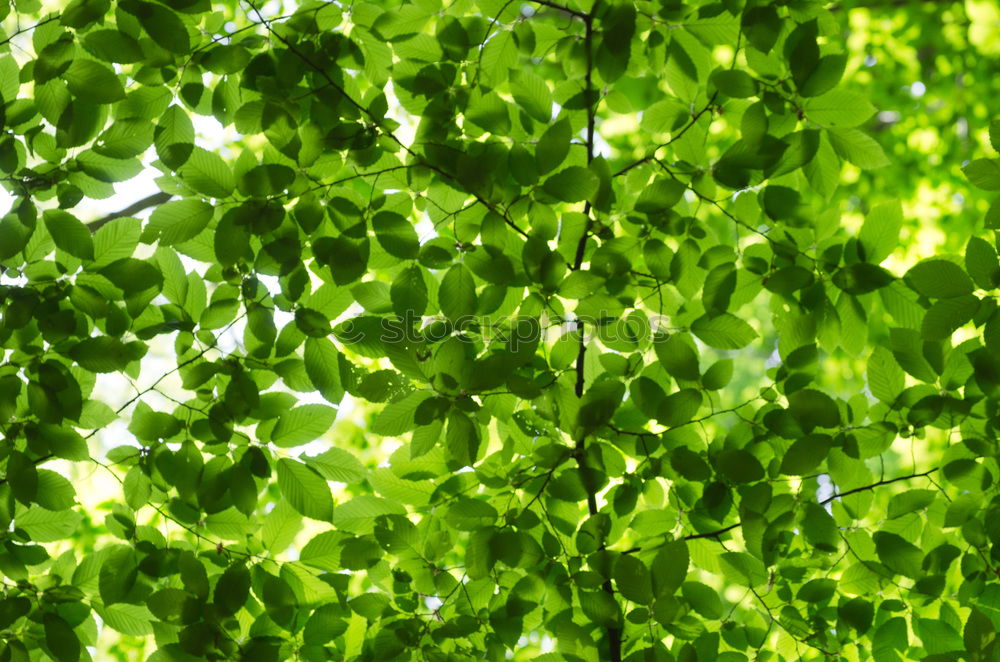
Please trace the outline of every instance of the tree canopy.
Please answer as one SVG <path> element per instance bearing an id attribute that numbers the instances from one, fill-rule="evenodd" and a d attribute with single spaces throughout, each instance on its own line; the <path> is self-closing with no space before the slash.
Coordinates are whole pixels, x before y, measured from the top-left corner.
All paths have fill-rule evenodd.
<path id="1" fill-rule="evenodd" d="M 327 2 L 314 0 L 15 0 L 0 7 L 0 184 L 0 563 L 0 660 L 492 661 L 993 660 L 1000 656 L 1000 445 L 1000 267 L 995 229 L 1000 229 L 1000 122 L 992 123 L 1000 10 L 992 3 L 787 0 L 440 0 Z"/>

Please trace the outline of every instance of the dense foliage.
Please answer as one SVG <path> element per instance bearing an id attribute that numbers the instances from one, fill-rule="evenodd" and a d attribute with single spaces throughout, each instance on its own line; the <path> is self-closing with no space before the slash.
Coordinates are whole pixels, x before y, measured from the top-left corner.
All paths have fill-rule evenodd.
<path id="1" fill-rule="evenodd" d="M 987 1 L 831 5 L 817 0 L 415 0 L 404 2 L 74 0 L 57 6 L 17 0 L 6 11 L 0 61 L 0 168 L 10 210 L 0 220 L 0 434 L 0 660 L 420 660 L 655 661 L 994 659 L 1000 654 L 1000 467 L 996 434 L 1000 396 L 999 206 L 980 191 L 1000 191 L 1000 125 L 989 126 L 1000 12 Z"/>

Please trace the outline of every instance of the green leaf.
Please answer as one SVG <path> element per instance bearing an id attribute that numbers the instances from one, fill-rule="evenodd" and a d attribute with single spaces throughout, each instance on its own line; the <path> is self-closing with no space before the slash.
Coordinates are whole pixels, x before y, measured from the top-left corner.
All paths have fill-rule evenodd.
<path id="1" fill-rule="evenodd" d="M 671 266 L 674 254 L 660 239 L 652 239 L 647 241 L 643 245 L 643 256 L 647 267 L 653 276 L 660 280 L 667 281 L 671 280 Z"/>
<path id="2" fill-rule="evenodd" d="M 936 301 L 925 315 L 921 327 L 921 335 L 928 340 L 943 340 L 949 338 L 955 331 L 973 318 L 980 306 L 981 300 L 973 295 L 967 295 Z"/>
<path id="3" fill-rule="evenodd" d="M 373 530 L 376 518 L 385 515 L 403 515 L 407 512 L 404 507 L 386 499 L 368 495 L 361 495 L 338 506 L 334 512 L 333 523 L 339 529 L 359 535 L 369 533 Z"/>
<path id="4" fill-rule="evenodd" d="M 579 595 L 580 605 L 584 615 L 594 624 L 601 627 L 617 627 L 621 619 L 620 607 L 613 597 L 603 590 L 593 591 L 586 591 L 580 590 Z"/>
<path id="5" fill-rule="evenodd" d="M 278 420 L 271 435 L 272 442 L 277 446 L 287 448 L 298 446 L 314 440 L 322 436 L 329 430 L 337 416 L 337 410 L 330 406 L 318 404 L 306 404 L 294 408 L 282 414 Z"/>
<path id="6" fill-rule="evenodd" d="M 376 417 L 370 429 L 373 433 L 385 436 L 398 436 L 414 429 L 419 425 L 415 418 L 419 405 L 432 396 L 426 392 L 414 391 L 388 404 Z"/>
<path id="7" fill-rule="evenodd" d="M 319 474 L 301 462 L 287 458 L 279 458 L 277 462 L 277 483 L 282 494 L 296 511 L 307 517 L 322 521 L 331 521 L 333 513 L 333 501 L 329 486 Z"/>
<path id="8" fill-rule="evenodd" d="M 902 493 L 894 495 L 890 498 L 887 510 L 887 518 L 892 519 L 897 518 L 915 511 L 927 508 L 935 499 L 938 491 L 925 489 L 913 489 Z"/>
<path id="9" fill-rule="evenodd" d="M 214 208 L 209 204 L 201 200 L 188 198 L 165 203 L 153 211 L 148 224 L 143 233 L 143 241 L 150 243 L 157 240 L 162 245 L 167 246 L 174 245 L 192 239 L 202 232 L 209 224 L 214 214 Z"/>
<path id="10" fill-rule="evenodd" d="M 118 602 L 124 602 L 136 583 L 138 576 L 138 569 L 135 551 L 126 545 L 119 545 L 112 548 L 105 553 L 99 576 L 99 588 L 101 599 L 106 606 Z"/>
<path id="11" fill-rule="evenodd" d="M 511 125 L 509 106 L 497 93 L 491 92 L 484 94 L 479 90 L 475 90 L 470 97 L 470 101 L 464 113 L 464 117 L 469 121 L 485 130 L 498 135 L 503 135 L 509 133 Z"/>
<path id="12" fill-rule="evenodd" d="M 805 539 L 818 550 L 830 553 L 836 552 L 839 546 L 840 538 L 836 524 L 832 516 L 821 506 L 815 503 L 807 503 L 804 509 L 801 525 Z"/>
<path id="13" fill-rule="evenodd" d="M 654 341 L 653 347 L 660 362 L 670 375 L 681 380 L 697 381 L 701 376 L 698 355 L 689 341 L 685 341 L 682 335 L 676 334 L 665 339 Z"/>
<path id="14" fill-rule="evenodd" d="M 60 20 L 61 24 L 73 28 L 83 28 L 105 16 L 110 8 L 110 0 L 72 0 L 61 13 Z"/>
<path id="15" fill-rule="evenodd" d="M 623 399 L 625 388 L 622 382 L 608 380 L 594 383 L 583 395 L 577 415 L 577 423 L 583 430 L 588 431 L 595 429 L 607 423 L 611 418 Z"/>
<path id="16" fill-rule="evenodd" d="M 279 195 L 293 184 L 296 172 L 287 166 L 279 164 L 264 164 L 247 170 L 239 179 L 238 187 L 241 194 L 251 197 L 263 197 Z M 227 195 L 232 193 L 231 186 Z"/>
<path id="17" fill-rule="evenodd" d="M 488 80 L 494 83 L 505 81 L 509 75 L 509 69 L 517 66 L 518 56 L 517 44 L 513 32 L 501 29 L 495 32 L 482 48 L 479 60 L 483 76 Z"/>
<path id="18" fill-rule="evenodd" d="M 189 624 L 198 618 L 198 606 L 192 595 L 180 589 L 174 588 L 164 588 L 150 595 L 146 600 L 147 606 L 152 614 L 162 621 L 177 624 Z"/>
<path id="19" fill-rule="evenodd" d="M 209 51 L 204 60 L 204 66 L 210 71 L 217 74 L 234 74 L 240 72 L 248 63 L 251 58 L 250 52 L 241 45 L 225 44 L 216 46 Z"/>
<path id="20" fill-rule="evenodd" d="M 303 461 L 314 469 L 327 480 L 336 481 L 350 484 L 359 482 L 365 478 L 367 471 L 356 456 L 340 448 L 331 448 L 316 457 L 302 456 Z"/>
<path id="21" fill-rule="evenodd" d="M 1000 263 L 998 259 L 996 249 L 988 242 L 978 237 L 971 237 L 967 245 L 965 256 L 965 265 L 968 273 L 979 288 L 987 290 L 993 289 L 1000 285 Z"/>
<path id="22" fill-rule="evenodd" d="M 138 62 L 142 60 L 144 56 L 139 42 L 130 35 L 115 29 L 91 30 L 83 37 L 83 46 L 96 57 L 107 62 L 126 64 Z"/>
<path id="23" fill-rule="evenodd" d="M 178 170 L 178 174 L 185 183 L 197 192 L 209 197 L 218 198 L 224 198 L 232 195 L 235 188 L 235 183 L 232 171 L 219 155 L 199 147 L 194 147 L 188 159 Z"/>
<path id="24" fill-rule="evenodd" d="M 719 472 L 729 480 L 735 483 L 749 483 L 761 480 L 764 476 L 764 470 L 759 460 L 747 451 L 740 449 L 728 449 L 717 454 L 713 459 Z"/>
<path id="25" fill-rule="evenodd" d="M 878 531 L 873 534 L 876 552 L 881 562 L 893 572 L 912 578 L 918 578 L 922 575 L 921 564 L 924 556 L 920 549 L 897 534 L 884 531 Z"/>
<path id="26" fill-rule="evenodd" d="M 669 395 L 664 399 L 657 409 L 656 418 L 663 425 L 670 427 L 684 425 L 694 418 L 702 404 L 703 400 L 701 392 L 696 389 L 688 388 Z"/>
<path id="27" fill-rule="evenodd" d="M 38 469 L 38 491 L 37 500 L 39 505 L 50 510 L 66 510 L 73 507 L 76 503 L 76 492 L 73 488 L 73 484 L 57 473 L 46 469 Z"/>
<path id="28" fill-rule="evenodd" d="M 872 639 L 872 653 L 876 662 L 887 662 L 902 659 L 893 651 L 906 651 L 908 644 L 908 630 L 906 620 L 900 616 L 886 620 L 878 627 Z"/>
<path id="29" fill-rule="evenodd" d="M 873 395 L 880 400 L 888 404 L 894 404 L 905 386 L 905 374 L 890 351 L 883 347 L 876 347 L 869 358 L 867 366 L 867 375 L 869 387 Z"/>
<path id="30" fill-rule="evenodd" d="M 789 475 L 805 475 L 813 473 L 822 463 L 826 459 L 832 444 L 832 438 L 827 435 L 819 434 L 809 434 L 798 439 L 785 451 L 781 466 L 781 473 Z"/>
<path id="31" fill-rule="evenodd" d="M 959 297 L 971 294 L 974 288 L 972 281 L 966 273 L 956 264 L 947 260 L 937 259 L 930 259 L 919 263 L 910 269 L 906 274 L 905 279 L 912 289 L 929 298 L 936 299 Z"/>
<path id="32" fill-rule="evenodd" d="M 51 236 L 57 247 L 69 254 L 82 260 L 93 260 L 95 255 L 94 241 L 88 228 L 74 216 L 62 210 L 46 210 L 43 215 L 46 228 Z"/>
<path id="33" fill-rule="evenodd" d="M 598 177 L 587 168 L 580 166 L 571 166 L 549 177 L 542 185 L 543 190 L 550 195 L 565 202 L 579 202 L 589 199 L 597 192 L 599 185 Z"/>
<path id="34" fill-rule="evenodd" d="M 569 152 L 572 135 L 572 129 L 568 119 L 563 117 L 546 129 L 539 139 L 535 149 L 535 156 L 538 174 L 543 175 L 553 170 L 565 160 Z"/>
<path id="35" fill-rule="evenodd" d="M 899 233 L 903 222 L 902 207 L 898 201 L 882 202 L 872 208 L 867 215 L 860 231 L 858 239 L 863 252 L 862 259 L 871 264 L 879 264 L 895 250 L 898 245 Z"/>
<path id="36" fill-rule="evenodd" d="M 704 315 L 695 320 L 691 325 L 691 332 L 699 339 L 709 346 L 719 349 L 729 350 L 740 349 L 749 345 L 758 335 L 751 326 L 744 321 L 729 313 L 722 313 L 713 315 Z"/>
<path id="37" fill-rule="evenodd" d="M 179 106 L 174 105 L 169 107 L 158 120 L 154 134 L 154 143 L 158 157 L 165 164 L 175 170 L 181 167 L 194 150 L 194 131 L 193 124 L 188 114 Z"/>
<path id="38" fill-rule="evenodd" d="M 133 510 L 138 510 L 145 506 L 152 492 L 152 484 L 147 475 L 137 466 L 133 466 L 126 474 L 123 483 L 123 491 L 126 502 Z"/>
<path id="39" fill-rule="evenodd" d="M 690 561 L 690 555 L 687 544 L 683 541 L 672 541 L 663 545 L 654 558 L 650 567 L 653 594 L 657 598 L 671 595 L 676 592 L 686 578 Z"/>
<path id="40" fill-rule="evenodd" d="M 832 283 L 847 294 L 856 295 L 866 294 L 887 286 L 895 279 L 890 273 L 878 266 L 866 263 L 857 263 L 841 267 L 832 278 Z"/>
<path id="41" fill-rule="evenodd" d="M 62 75 L 71 93 L 80 100 L 96 104 L 109 104 L 125 99 L 124 89 L 119 79 L 110 68 L 93 60 L 77 57 Z"/>
<path id="42" fill-rule="evenodd" d="M 476 314 L 477 302 L 475 283 L 471 273 L 462 263 L 451 266 L 442 279 L 438 294 L 441 310 L 451 321 L 458 321 Z"/>
<path id="43" fill-rule="evenodd" d="M 473 531 L 494 524 L 498 516 L 497 510 L 484 500 L 465 497 L 460 497 L 449 506 L 446 517 L 448 524 L 454 529 L 466 531 Z"/>
<path id="44" fill-rule="evenodd" d="M 511 93 L 514 99 L 533 119 L 546 124 L 550 121 L 552 113 L 552 95 L 544 79 L 529 71 L 520 69 L 513 72 L 510 79 Z"/>
<path id="45" fill-rule="evenodd" d="M 240 562 L 231 565 L 221 574 L 214 590 L 214 605 L 222 614 L 231 615 L 237 613 L 244 605 L 248 599 L 251 582 L 250 573 Z"/>
<path id="46" fill-rule="evenodd" d="M 937 375 L 925 357 L 920 334 L 911 329 L 893 328 L 890 332 L 890 349 L 899 366 L 909 374 L 922 381 L 929 383 L 936 381 Z"/>
<path id="47" fill-rule="evenodd" d="M 876 109 L 866 97 L 860 93 L 843 89 L 835 89 L 820 96 L 807 99 L 803 104 L 803 109 L 809 119 L 821 125 L 832 128 L 855 127 L 865 122 L 875 113 Z"/>
<path id="48" fill-rule="evenodd" d="M 834 88 L 843 76 L 848 57 L 840 52 L 820 57 L 815 67 L 799 87 L 800 94 L 805 97 L 812 97 L 820 95 Z"/>
<path id="49" fill-rule="evenodd" d="M 372 223 L 376 238 L 381 246 L 391 255 L 404 259 L 416 259 L 420 247 L 418 236 L 412 223 L 397 212 L 380 212 L 372 219 Z"/>
<path id="50" fill-rule="evenodd" d="M 768 574 L 762 562 L 758 559 L 745 552 L 723 552 L 719 558 L 720 565 L 726 577 L 741 585 L 749 587 L 757 587 L 765 584 L 768 580 Z"/>
<path id="51" fill-rule="evenodd" d="M 99 336 L 83 340 L 75 344 L 68 353 L 78 364 L 90 371 L 100 373 L 108 373 L 121 371 L 131 362 L 141 359 L 145 355 L 147 348 L 144 343 L 136 341 L 125 343 L 118 339 L 106 336 Z"/>
<path id="52" fill-rule="evenodd" d="M 329 402 L 336 405 L 340 402 L 344 394 L 344 390 L 341 384 L 338 364 L 339 353 L 334 345 L 329 339 L 320 337 L 310 337 L 305 340 L 304 360 L 305 368 L 310 380 L 319 393 Z"/>
<path id="53" fill-rule="evenodd" d="M 710 78 L 711 82 L 719 91 L 728 96 L 734 98 L 747 98 L 756 95 L 757 91 L 755 82 L 751 76 L 745 72 L 737 69 L 721 69 L 715 71 Z"/>
<path id="54" fill-rule="evenodd" d="M 24 616 L 30 611 L 32 606 L 30 601 L 24 597 L 9 597 L 0 601 L 0 626 L 4 629 L 8 629 L 19 619 Z"/>
<path id="55" fill-rule="evenodd" d="M 837 155 L 858 167 L 865 170 L 869 170 L 881 168 L 891 164 L 882 147 L 869 135 L 857 129 L 851 128 L 844 128 L 840 129 L 828 129 L 827 134 L 833 148 Z"/>
<path id="56" fill-rule="evenodd" d="M 146 32 L 155 43 L 170 52 L 182 55 L 187 54 L 191 49 L 189 36 L 186 28 L 177 14 L 161 5 L 140 0 L 127 0 L 119 3 L 122 8 L 136 17 Z"/>
<path id="57" fill-rule="evenodd" d="M 413 265 L 401 271 L 394 280 L 390 289 L 390 295 L 394 312 L 405 320 L 412 319 L 422 316 L 426 311 L 428 303 L 428 293 L 426 284 L 423 278 L 423 274 L 419 266 Z"/>
<path id="58" fill-rule="evenodd" d="M 796 595 L 796 599 L 809 603 L 819 603 L 828 601 L 835 593 L 837 588 L 837 581 L 829 578 L 816 578 L 805 583 L 798 591 Z"/>
<path id="59" fill-rule="evenodd" d="M 914 621 L 914 628 L 923 643 L 925 650 L 932 655 L 942 655 L 966 650 L 963 640 L 954 627 L 938 619 L 919 618 Z"/>
<path id="60" fill-rule="evenodd" d="M 650 133 L 670 133 L 686 122 L 691 116 L 686 106 L 674 98 L 668 98 L 656 102 L 643 109 L 643 116 L 640 122 L 640 129 Z"/>
<path id="61" fill-rule="evenodd" d="M 864 634 L 870 629 L 874 618 L 874 609 L 871 603 L 863 598 L 860 597 L 842 602 L 838 605 L 838 618 L 843 622 L 855 629 L 858 634 Z"/>
<path id="62" fill-rule="evenodd" d="M 129 431 L 138 439 L 144 441 L 153 441 L 171 438 L 183 429 L 183 423 L 177 418 L 166 413 L 153 411 L 145 402 L 141 401 L 137 403 L 128 427 Z"/>
<path id="63" fill-rule="evenodd" d="M 45 636 L 45 643 L 52 657 L 59 662 L 79 662 L 81 651 L 81 644 L 79 638 L 67 622 L 55 613 L 47 613 L 42 617 Z"/>
<path id="64" fill-rule="evenodd" d="M 131 179 L 140 173 L 143 167 L 139 160 L 134 158 L 126 159 L 113 158 L 99 154 L 92 150 L 88 150 L 77 156 L 77 163 L 86 174 L 102 182 L 121 182 Z"/>
<path id="65" fill-rule="evenodd" d="M 697 613 L 711 620 L 718 620 L 723 614 L 723 604 L 717 591 L 699 582 L 685 582 L 681 588 L 683 597 Z"/>
<path id="66" fill-rule="evenodd" d="M 840 423 L 840 415 L 838 407 L 832 398 L 823 392 L 813 389 L 803 389 L 794 392 L 788 396 L 789 412 L 804 430 L 809 431 L 816 427 L 836 428 Z"/>
<path id="67" fill-rule="evenodd" d="M 16 520 L 17 526 L 25 531 L 34 542 L 55 542 L 69 537 L 76 529 L 84 517 L 80 514 L 69 510 L 59 511 L 51 511 L 41 507 L 33 507 L 18 516 Z"/>
<path id="68" fill-rule="evenodd" d="M 701 380 L 702 386 L 709 390 L 718 390 L 722 389 L 730 383 L 734 373 L 734 363 L 732 359 L 720 359 L 711 365 L 705 372 Z"/>
<path id="69" fill-rule="evenodd" d="M 996 191 L 1000 190 L 1000 159 L 975 159 L 963 166 L 962 170 L 972 185 L 984 190 L 991 191 Z"/>
<path id="70" fill-rule="evenodd" d="M 300 555 L 300 561 L 313 567 L 332 572 L 341 570 L 340 561 L 345 534 L 338 531 L 329 530 L 319 534 L 312 538 L 302 549 Z"/>
<path id="71" fill-rule="evenodd" d="M 614 579 L 617 590 L 627 599 L 640 604 L 649 605 L 652 601 L 653 597 L 651 575 L 646 565 L 633 555 L 622 555 L 615 564 L 614 571 Z M 668 583 L 672 580 L 668 577 L 660 578 Z"/>

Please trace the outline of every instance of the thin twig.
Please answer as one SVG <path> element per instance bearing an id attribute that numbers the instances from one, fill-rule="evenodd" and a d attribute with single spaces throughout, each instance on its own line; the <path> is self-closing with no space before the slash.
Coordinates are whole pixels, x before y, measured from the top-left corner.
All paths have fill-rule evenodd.
<path id="1" fill-rule="evenodd" d="M 927 476 L 938 471 L 940 467 L 935 467 L 925 471 L 883 480 L 867 485 L 851 489 L 841 493 L 836 493 L 820 501 L 818 505 L 824 505 L 840 498 L 853 494 L 873 489 L 880 486 L 886 485 L 900 481 Z"/>
<path id="2" fill-rule="evenodd" d="M 660 149 L 667 146 L 680 139 L 701 117 L 705 113 L 713 106 L 718 94 L 717 90 L 709 99 L 707 103 L 703 108 L 693 115 L 690 121 L 680 129 L 677 133 L 672 135 L 670 139 L 654 148 L 650 153 L 624 167 L 611 176 L 617 177 L 635 168 L 656 158 L 656 152 Z"/>

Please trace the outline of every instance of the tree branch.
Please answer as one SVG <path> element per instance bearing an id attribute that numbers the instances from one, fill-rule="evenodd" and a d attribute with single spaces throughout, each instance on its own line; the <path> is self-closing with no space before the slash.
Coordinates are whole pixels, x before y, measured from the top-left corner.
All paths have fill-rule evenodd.
<path id="1" fill-rule="evenodd" d="M 939 466 L 926 471 L 878 481 L 878 482 L 848 490 L 842 493 L 836 493 L 820 501 L 818 505 L 824 505 L 833 501 L 836 499 L 864 491 L 871 490 L 877 487 L 905 480 L 927 476 L 934 473 L 939 470 Z"/>
<path id="2" fill-rule="evenodd" d="M 677 540 L 685 541 L 700 539 L 717 539 L 723 534 L 740 527 L 743 523 L 739 521 L 731 525 L 715 530 L 701 533 L 685 535 Z M 623 554 L 632 554 L 656 549 L 659 545 L 649 548 L 633 547 L 621 552 Z"/>
<path id="3" fill-rule="evenodd" d="M 109 222 L 118 218 L 133 216 L 138 213 L 148 208 L 162 204 L 173 198 L 172 194 L 161 191 L 146 197 L 116 212 L 114 212 L 87 224 L 88 229 L 93 233 L 98 230 Z"/>
<path id="4" fill-rule="evenodd" d="M 654 159 L 658 150 L 669 145 L 678 140 L 699 120 L 701 116 L 713 106 L 718 94 L 717 90 L 709 99 L 706 105 L 699 111 L 693 115 L 690 121 L 668 140 L 654 148 L 650 153 L 624 167 L 611 176 L 617 177 L 628 172 L 630 170 Z"/>
<path id="5" fill-rule="evenodd" d="M 596 119 L 596 102 L 593 85 L 593 17 L 600 0 L 597 1 L 589 14 L 579 16 L 585 23 L 585 41 L 584 45 L 586 61 L 585 88 L 584 92 L 587 111 L 586 158 L 588 166 L 592 163 L 594 154 L 594 142 Z M 582 435 L 576 442 L 575 454 L 587 494 L 588 513 L 592 517 L 598 513 L 596 497 L 597 490 L 587 465 L 586 454 L 586 435 Z M 575 394 L 579 399 L 583 397 L 585 382 L 584 375 L 586 344 L 583 320 L 577 319 L 576 328 L 580 335 L 576 366 Z M 609 662 L 622 662 L 622 632 L 619 627 L 608 625 L 606 629 Z M 572 270 L 579 270 L 583 264 L 590 226 L 591 202 L 585 201 L 584 211 L 587 221 L 577 246 Z M 602 590 L 614 599 L 615 591 L 609 578 L 602 584 Z M 601 540 L 599 547 L 602 550 L 606 548 L 606 540 Z"/>
<path id="6" fill-rule="evenodd" d="M 16 31 L 6 38 L 0 41 L 0 46 L 8 44 L 15 38 L 20 35 L 31 31 L 38 27 L 60 19 L 59 14 L 54 14 L 32 25 L 22 28 L 17 29 Z"/>
<path id="7" fill-rule="evenodd" d="M 533 3 L 553 9 L 570 15 L 590 23 L 591 17 L 584 13 L 556 3 L 545 0 L 531 0 Z"/>

